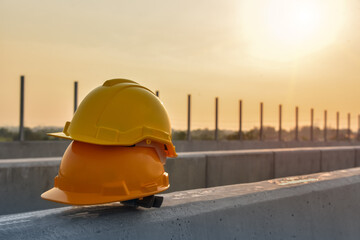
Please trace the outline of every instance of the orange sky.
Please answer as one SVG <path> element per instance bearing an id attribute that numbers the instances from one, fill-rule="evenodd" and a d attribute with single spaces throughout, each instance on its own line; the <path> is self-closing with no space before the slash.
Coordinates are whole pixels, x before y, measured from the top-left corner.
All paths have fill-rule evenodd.
<path id="1" fill-rule="evenodd" d="M 214 97 L 220 98 L 219 127 L 223 129 L 238 129 L 238 100 L 243 99 L 245 129 L 258 125 L 259 102 L 263 101 L 265 105 L 264 125 L 277 125 L 278 104 L 283 104 L 284 127 L 293 127 L 295 105 L 300 107 L 300 121 L 302 125 L 309 124 L 310 107 L 315 108 L 315 124 L 322 126 L 324 108 L 328 110 L 329 124 L 334 127 L 336 110 L 341 112 L 341 126 L 346 127 L 346 113 L 352 113 L 352 128 L 356 130 L 360 96 L 360 2 L 353 0 L 344 1 L 338 0 L 260 0 L 192 1 L 188 0 L 126 1 L 24 1 L 0 0 L 0 126 L 17 126 L 19 121 L 19 76 L 26 75 L 26 88 L 25 125 L 30 126 L 48 125 L 61 126 L 72 117 L 73 101 L 73 81 L 79 81 L 79 96 L 80 100 L 90 91 L 108 79 L 119 77 L 132 79 L 154 90 L 160 90 L 160 96 L 168 111 L 174 128 L 186 129 L 186 118 L 187 94 L 192 94 L 192 128 L 214 127 Z"/>

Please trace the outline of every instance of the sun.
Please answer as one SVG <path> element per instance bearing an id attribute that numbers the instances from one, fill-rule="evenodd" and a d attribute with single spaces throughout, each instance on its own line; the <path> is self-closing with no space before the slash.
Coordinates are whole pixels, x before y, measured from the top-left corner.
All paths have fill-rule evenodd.
<path id="1" fill-rule="evenodd" d="M 269 60 L 288 61 L 311 53 L 324 48 L 334 42 L 337 37 L 345 18 L 344 7 L 344 1 L 340 0 L 245 0 L 241 6 L 241 37 L 245 39 L 248 52 L 255 57 Z"/>

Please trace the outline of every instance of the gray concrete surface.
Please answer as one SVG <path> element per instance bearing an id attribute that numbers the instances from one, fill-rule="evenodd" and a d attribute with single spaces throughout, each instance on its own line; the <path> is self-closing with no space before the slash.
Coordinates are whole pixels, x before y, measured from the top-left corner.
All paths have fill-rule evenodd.
<path id="1" fill-rule="evenodd" d="M 297 175 L 301 175 L 308 174 L 321 171 L 321 151 L 315 148 L 313 149 L 303 149 L 283 151 L 278 151 L 274 152 L 275 177 L 281 177 Z"/>
<path id="2" fill-rule="evenodd" d="M 226 153 L 215 153 L 207 155 L 206 177 L 206 187 L 212 187 L 240 183 L 245 183 L 259 181 L 274 178 L 274 170 L 273 151 L 238 151 L 240 152 Z"/>
<path id="3" fill-rule="evenodd" d="M 356 153 L 357 149 L 340 149 L 336 150 L 332 149 L 329 149 L 321 151 L 322 156 L 321 157 L 321 171 L 331 171 L 340 169 L 344 169 L 351 168 L 357 166 L 356 159 Z"/>
<path id="4" fill-rule="evenodd" d="M 351 154 L 358 151 L 360 147 L 324 147 L 318 148 L 273 149 L 263 150 L 210 151 L 206 152 L 198 152 L 180 153 L 177 159 L 168 159 L 164 169 L 169 173 L 171 187 L 167 192 L 185 190 L 259 181 L 281 177 L 312 173 L 323 171 L 354 167 L 353 162 L 360 166 L 357 160 L 358 154 Z M 42 200 L 40 194 L 53 186 L 53 179 L 57 174 L 60 158 L 38 158 L 36 159 L 9 159 L 0 161 L 0 214 L 6 214 L 58 207 L 62 205 Z"/>
<path id="5" fill-rule="evenodd" d="M 288 148 L 305 147 L 313 147 L 336 146 L 359 146 L 360 142 L 354 141 L 355 142 L 343 141 L 339 142 L 333 141 L 324 142 L 298 141 L 283 142 L 273 141 L 239 141 L 235 140 L 229 141 L 195 140 L 191 141 L 174 141 L 177 152 L 214 151 L 225 150 L 260 149 Z M 0 159 L 25 158 L 54 157 L 62 156 L 70 141 L 25 141 L 23 142 L 0 142 Z"/>
<path id="6" fill-rule="evenodd" d="M 179 158 L 173 159 L 168 159 L 165 166 L 165 170 L 169 173 L 169 181 L 171 185 L 170 189 L 166 191 L 169 192 L 185 190 L 200 188 L 206 187 L 206 154 L 191 154 L 193 155 L 180 154 Z"/>
<path id="7" fill-rule="evenodd" d="M 49 189 L 50 186 L 53 186 L 53 179 L 57 174 L 61 158 L 49 158 L 45 159 L 35 159 L 5 160 L 0 162 L 0 214 L 5 214 L 17 212 L 22 212 L 63 206 L 63 205 L 51 202 L 44 201 L 40 198 L 40 194 Z"/>
<path id="8" fill-rule="evenodd" d="M 16 239 L 84 239 L 88 240 L 95 239 L 167 239 L 255 239 L 310 239 L 337 239 L 358 240 L 360 235 L 360 168 L 355 168 L 327 173 L 321 173 L 304 176 L 278 179 L 254 183 L 185 191 L 166 194 L 163 206 L 159 209 L 134 209 L 115 204 L 79 207 L 69 207 L 19 214 L 0 216 L 0 238 L 9 240 Z"/>
<path id="9" fill-rule="evenodd" d="M 360 166 L 360 148 L 355 148 L 355 166 Z"/>

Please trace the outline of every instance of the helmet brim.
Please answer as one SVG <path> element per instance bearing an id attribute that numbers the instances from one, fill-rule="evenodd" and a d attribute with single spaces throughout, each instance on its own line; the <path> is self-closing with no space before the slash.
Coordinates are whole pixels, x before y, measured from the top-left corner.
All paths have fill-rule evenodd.
<path id="1" fill-rule="evenodd" d="M 51 136 L 61 138 L 70 140 L 74 140 L 71 136 L 67 135 L 63 132 L 58 132 L 54 133 L 47 133 L 48 136 Z"/>
<path id="2" fill-rule="evenodd" d="M 51 201 L 64 204 L 77 205 L 86 205 L 103 204 L 107 203 L 124 201 L 133 199 L 140 198 L 156 194 L 164 191 L 168 189 L 170 185 L 169 185 L 157 191 L 144 194 L 138 194 L 134 195 L 134 194 L 124 196 L 114 195 L 110 196 L 106 196 L 95 193 L 83 193 L 71 192 L 65 191 L 55 187 L 45 192 L 41 196 L 41 198 Z"/>

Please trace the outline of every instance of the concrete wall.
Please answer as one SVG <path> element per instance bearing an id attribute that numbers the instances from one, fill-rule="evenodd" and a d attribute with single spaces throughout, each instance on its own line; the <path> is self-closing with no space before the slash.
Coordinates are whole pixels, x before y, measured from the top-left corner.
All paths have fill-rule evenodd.
<path id="1" fill-rule="evenodd" d="M 343 146 L 359 146 L 360 142 L 351 142 L 347 141 L 339 142 L 332 141 L 328 142 L 293 141 L 291 142 L 265 141 L 200 141 L 193 140 L 195 141 L 174 141 L 177 152 L 213 151 L 224 150 L 260 149 L 286 148 L 305 147 Z M 67 141 L 35 141 L 13 142 L 0 142 L 0 159 L 25 158 L 54 157 L 62 156 L 70 141 Z"/>
<path id="2" fill-rule="evenodd" d="M 274 166 L 273 151 L 234 151 L 232 152 L 226 152 L 207 154 L 207 167 L 206 169 L 207 175 L 206 187 L 210 187 L 241 183 L 254 182 L 274 178 Z"/>
<path id="3" fill-rule="evenodd" d="M 255 183 L 194 190 L 164 194 L 165 199 L 163 206 L 159 209 L 135 209 L 114 204 L 80 207 L 69 207 L 12 215 L 0 216 L 0 238 L 9 240 L 16 239 L 84 239 L 88 240 L 95 239 L 167 239 L 210 239 L 305 239 L 335 239 L 358 240 L 360 235 L 360 168 L 284 179 L 279 179 Z"/>
<path id="4" fill-rule="evenodd" d="M 359 153 L 360 147 L 340 147 L 308 148 L 284 149 L 254 150 L 221 151 L 205 152 L 181 153 L 177 159 L 168 159 L 164 169 L 169 173 L 171 187 L 167 192 L 227 185 L 260 181 L 281 177 L 312 173 L 331 170 L 349 168 L 360 166 Z M 53 186 L 53 179 L 57 174 L 60 158 L 43 158 L 38 159 L 12 159 L 0 161 L 0 214 L 6 214 L 50 208 L 62 205 L 49 202 L 41 199 L 40 194 Z"/>
<path id="5" fill-rule="evenodd" d="M 303 149 L 295 151 L 278 151 L 274 152 L 275 156 L 274 155 L 275 161 L 275 177 L 283 177 L 291 175 L 300 175 L 312 173 L 321 171 L 321 160 L 322 162 L 321 155 L 321 151 L 314 149 Z M 328 160 L 323 160 L 326 161 Z"/>
<path id="6" fill-rule="evenodd" d="M 175 159 L 168 159 L 165 166 L 165 170 L 169 173 L 169 180 L 171 187 L 167 192 L 170 192 L 184 190 L 199 188 L 203 188 L 206 187 L 207 172 L 206 171 L 206 154 L 181 154 Z"/>
<path id="7" fill-rule="evenodd" d="M 321 152 L 322 156 L 321 157 L 322 161 L 321 162 L 321 170 L 324 171 L 332 171 L 334 170 L 348 168 L 352 166 L 359 166 L 357 162 L 357 152 L 359 149 L 353 150 L 355 149 L 338 149 L 337 151 L 333 149 L 329 149 Z"/>
<path id="8" fill-rule="evenodd" d="M 0 214 L 5 214 L 17 212 L 21 212 L 58 207 L 63 205 L 46 201 L 44 201 L 39 197 L 41 193 L 49 189 L 50 186 L 53 186 L 53 179 L 57 174 L 61 158 L 48 158 L 44 159 L 39 159 L 5 160 L 0 162 Z"/>

